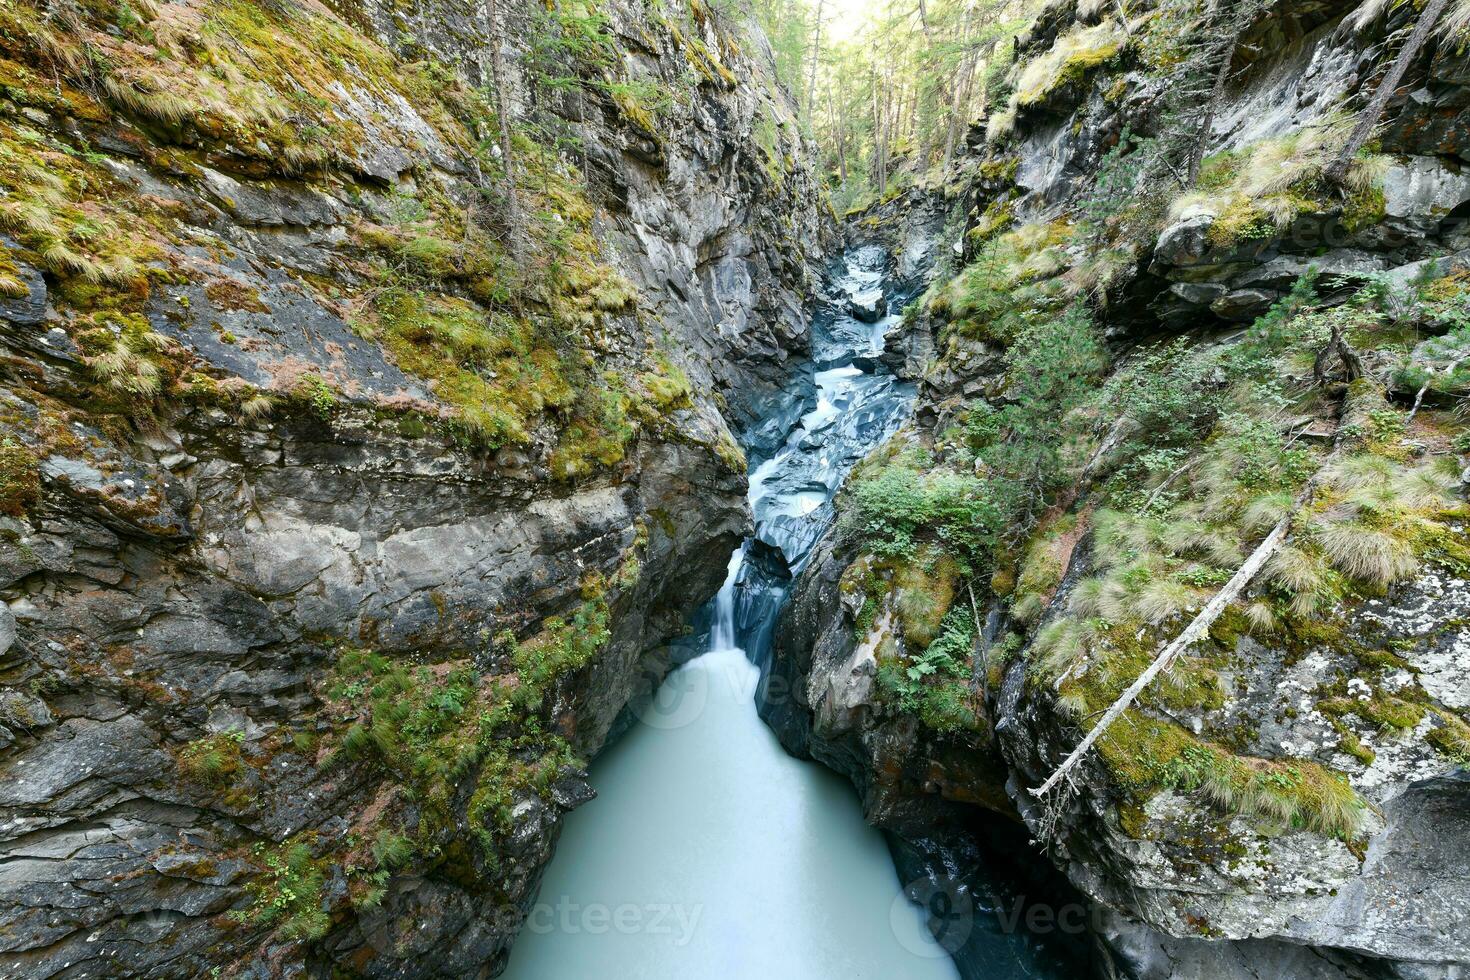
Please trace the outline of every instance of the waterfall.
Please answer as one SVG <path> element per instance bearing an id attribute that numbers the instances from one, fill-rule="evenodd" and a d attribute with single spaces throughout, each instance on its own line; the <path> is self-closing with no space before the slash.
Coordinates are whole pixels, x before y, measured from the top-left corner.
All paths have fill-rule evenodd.
<path id="1" fill-rule="evenodd" d="M 750 497 L 756 533 L 731 555 L 727 578 L 702 620 L 710 624 L 704 653 L 669 676 L 638 723 L 593 766 L 592 781 L 600 797 L 568 817 L 560 845 L 508 966 L 511 980 L 579 980 L 584 977 L 810 980 L 952 980 L 956 970 L 898 877 L 882 834 L 866 824 L 851 785 L 823 767 L 789 757 L 757 715 L 754 695 L 792 579 L 834 517 L 833 500 L 853 466 L 902 423 L 913 393 L 890 376 L 863 369 L 881 340 L 874 326 L 847 315 L 847 296 L 882 285 L 884 255 L 870 251 L 853 255 L 813 333 L 814 362 L 772 416 L 798 419 L 791 431 L 770 433 L 768 458 L 751 460 Z"/>
<path id="2" fill-rule="evenodd" d="M 740 573 L 744 563 L 744 545 L 732 554 L 726 579 L 714 601 L 714 614 L 708 649 L 709 653 L 736 649 L 735 614 L 735 594 Z"/>

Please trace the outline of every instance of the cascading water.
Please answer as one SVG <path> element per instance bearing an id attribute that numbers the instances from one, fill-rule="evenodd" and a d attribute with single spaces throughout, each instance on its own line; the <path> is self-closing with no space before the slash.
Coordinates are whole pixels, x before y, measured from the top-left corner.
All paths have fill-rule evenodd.
<path id="1" fill-rule="evenodd" d="M 822 767 L 790 758 L 758 716 L 754 697 L 791 579 L 833 517 L 833 497 L 854 465 L 900 424 L 912 394 L 891 377 L 871 372 L 889 316 L 874 326 L 844 314 L 849 300 L 881 285 L 884 254 L 866 250 L 849 256 L 830 315 L 816 324 L 814 373 L 792 393 L 812 406 L 772 453 L 749 476 L 757 533 L 732 556 L 727 580 L 708 611 L 708 651 L 671 674 L 625 736 L 596 762 L 592 776 L 599 798 L 569 816 L 556 854 L 505 974 L 516 980 L 761 978 L 765 980 L 925 980 L 955 977 L 954 965 L 931 937 L 921 913 L 904 894 L 882 835 L 864 823 L 858 800 L 847 782 Z M 1025 976 L 1002 966 L 994 976 Z"/>

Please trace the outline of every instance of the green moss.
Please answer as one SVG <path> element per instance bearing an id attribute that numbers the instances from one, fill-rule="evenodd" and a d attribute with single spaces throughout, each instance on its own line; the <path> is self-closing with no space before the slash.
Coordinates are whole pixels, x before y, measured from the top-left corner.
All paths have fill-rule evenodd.
<path id="1" fill-rule="evenodd" d="M 34 451 L 7 435 L 0 443 L 0 513 L 19 518 L 24 517 L 40 498 L 40 477 L 39 462 Z"/>
<path id="2" fill-rule="evenodd" d="M 447 73 L 434 75 L 420 66 L 402 66 L 387 50 L 318 8 L 261 5 L 240 0 L 214 0 L 171 12 L 166 26 L 150 4 L 137 7 L 132 32 L 147 40 L 140 45 L 109 16 L 77 17 L 59 31 L 35 19 L 27 3 L 11 5 L 13 52 L 28 61 L 60 63 L 63 76 L 98 94 L 110 109 L 131 116 L 159 138 L 181 141 L 201 137 L 244 157 L 256 156 L 288 171 L 316 169 L 331 161 L 352 164 L 365 133 L 347 100 L 361 100 L 364 89 L 386 102 L 408 101 L 451 143 L 470 145 L 450 119 L 441 99 L 462 96 Z"/>
<path id="3" fill-rule="evenodd" d="M 1350 232 L 1355 233 L 1381 223 L 1386 217 L 1386 197 L 1382 185 L 1373 185 L 1350 189 L 1343 206 L 1342 221 L 1345 228 Z"/>
<path id="4" fill-rule="evenodd" d="M 330 420 L 337 408 L 337 395 L 331 384 L 318 374 L 308 373 L 301 377 L 289 393 L 290 397 L 302 403 L 323 420 Z"/>
<path id="5" fill-rule="evenodd" d="M 1361 833 L 1366 807 L 1342 775 L 1307 761 L 1277 762 L 1236 756 L 1200 740 L 1173 722 L 1150 718 L 1132 709 L 1124 714 L 1098 743 L 1101 758 L 1120 785 L 1142 801 L 1163 788 L 1198 793 L 1227 813 L 1239 813 L 1270 823 L 1305 829 L 1350 843 Z"/>
<path id="6" fill-rule="evenodd" d="M 1277 222 L 1256 202 L 1242 194 L 1231 198 L 1209 229 L 1208 238 L 1211 244 L 1218 248 L 1228 248 L 1245 241 L 1269 239 L 1275 236 L 1278 230 Z"/>
<path id="7" fill-rule="evenodd" d="M 560 479 L 574 479 L 592 472 L 600 466 L 609 467 L 622 460 L 635 429 L 628 416 L 629 399 L 616 376 L 610 376 L 605 388 L 584 388 L 579 394 L 572 421 L 564 427 L 550 461 L 551 472 Z"/>
<path id="8" fill-rule="evenodd" d="M 1086 717 L 1097 717 L 1112 704 L 1152 662 L 1163 639 L 1157 632 L 1139 629 L 1131 625 L 1109 626 L 1103 622 L 1081 623 L 1065 617 L 1053 627 L 1091 635 L 1089 664 L 1082 671 L 1071 670 L 1076 665 L 1069 661 L 1063 663 L 1061 671 L 1068 675 L 1059 690 Z M 1218 674 L 1204 659 L 1186 657 L 1142 693 L 1138 702 L 1143 706 L 1173 713 L 1189 712 L 1206 713 L 1220 709 L 1225 704 L 1225 693 Z M 1051 637 L 1051 642 L 1064 650 L 1068 648 L 1061 637 Z M 1049 652 L 1042 643 L 1034 653 L 1042 656 Z"/>
<path id="9" fill-rule="evenodd" d="M 839 591 L 845 597 L 855 597 L 858 601 L 857 605 L 858 611 L 855 617 L 855 642 L 862 643 L 874 627 L 881 601 L 889 593 L 887 582 L 882 576 L 873 555 L 862 555 L 844 569 L 839 584 Z"/>
<path id="10" fill-rule="evenodd" d="M 1060 37 L 1049 51 L 1028 63 L 1021 73 L 1014 98 L 1014 105 L 1026 107 L 1042 104 L 1054 93 L 1068 84 L 1079 82 L 1095 69 L 1112 61 L 1120 55 L 1126 42 L 1126 36 L 1111 19 L 1091 28 L 1074 28 L 1071 32 Z"/>
<path id="11" fill-rule="evenodd" d="M 1014 209 L 1010 201 L 996 201 L 991 204 L 977 220 L 973 228 L 966 234 L 971 244 L 980 245 L 988 241 L 998 234 L 1008 229 L 1015 222 Z"/>
<path id="12" fill-rule="evenodd" d="M 737 86 L 738 80 L 734 74 L 702 40 L 692 35 L 680 32 L 682 39 L 686 61 L 700 76 L 707 83 L 723 89 L 732 89 Z"/>
<path id="13" fill-rule="evenodd" d="M 29 296 L 30 290 L 28 286 L 21 278 L 20 271 L 13 260 L 9 249 L 0 245 L 0 297 L 15 298 L 25 298 Z"/>
<path id="14" fill-rule="evenodd" d="M 1376 752 L 1364 745 L 1358 735 L 1344 726 L 1339 726 L 1340 743 L 1339 747 L 1344 751 L 1355 758 L 1366 766 L 1370 766 L 1376 761 Z"/>
<path id="15" fill-rule="evenodd" d="M 986 182 L 1004 185 L 1009 185 L 1013 183 L 1019 170 L 1021 160 L 1019 156 L 1012 155 L 1002 157 L 988 156 L 981 164 L 979 168 L 979 177 Z"/>
<path id="16" fill-rule="evenodd" d="M 780 187 L 785 181 L 785 172 L 780 147 L 777 122 L 769 109 L 764 109 L 754 118 L 752 135 L 762 156 L 765 171 L 772 184 Z"/>
<path id="17" fill-rule="evenodd" d="M 1423 705 L 1380 693 L 1365 700 L 1357 697 L 1339 697 L 1326 699 L 1318 704 L 1318 709 L 1330 717 L 1338 718 L 1348 714 L 1353 714 L 1378 726 L 1381 731 L 1406 731 L 1414 729 L 1425 718 L 1426 710 Z"/>
<path id="18" fill-rule="evenodd" d="M 1470 725 L 1456 715 L 1439 708 L 1434 709 L 1437 724 L 1427 735 L 1427 742 L 1444 757 L 1460 767 L 1470 767 Z"/>
<path id="19" fill-rule="evenodd" d="M 1143 807 L 1135 803 L 1124 803 L 1116 808 L 1120 829 L 1129 837 L 1136 840 L 1142 840 L 1147 839 L 1147 830 L 1149 818 Z"/>
<path id="20" fill-rule="evenodd" d="M 658 142 L 659 126 L 654 116 L 633 93 L 624 91 L 613 91 L 610 98 L 623 116 L 647 136 Z"/>
<path id="21" fill-rule="evenodd" d="M 1034 622 L 1061 583 L 1065 569 L 1064 563 L 1072 545 L 1077 523 L 1076 515 L 1066 515 L 1051 525 L 1033 535 L 1020 566 L 1012 601 L 1013 613 L 1021 623 Z"/>
<path id="22" fill-rule="evenodd" d="M 728 432 L 724 431 L 720 435 L 714 449 L 716 455 L 728 472 L 735 474 L 745 474 L 748 469 L 748 462 L 744 451 Z"/>
<path id="23" fill-rule="evenodd" d="M 660 354 L 655 357 L 656 370 L 642 373 L 638 376 L 641 385 L 648 395 L 648 403 L 664 415 L 676 410 L 689 407 L 693 400 L 693 390 L 688 377 L 683 369 L 669 360 L 666 355 Z"/>
<path id="24" fill-rule="evenodd" d="M 1248 241 L 1275 238 L 1303 214 L 1329 214 L 1339 206 L 1323 175 L 1350 131 L 1354 121 L 1343 113 L 1331 113 L 1310 125 L 1235 152 L 1218 154 L 1205 161 L 1196 190 L 1174 202 L 1175 216 L 1189 209 L 1199 209 L 1217 215 L 1208 237 L 1216 248 L 1228 248 Z M 1353 233 L 1383 220 L 1385 203 L 1382 187 L 1383 158 L 1365 155 L 1354 161 L 1347 180 L 1348 198 L 1341 210 L 1343 224 Z"/>
<path id="25" fill-rule="evenodd" d="M 544 765 L 562 766 L 570 762 L 570 753 L 562 739 L 544 732 L 524 707 L 541 696 L 537 677 L 515 676 L 511 683 L 477 674 L 469 661 L 421 665 L 351 648 L 340 656 L 327 691 L 330 701 L 356 713 L 356 719 L 336 736 L 327 764 L 375 767 L 415 803 L 416 818 L 409 832 L 412 854 L 434 863 L 444 858 L 461 826 L 458 814 L 465 798 L 486 860 L 498 861 L 497 835 L 507 832 L 506 814 L 476 810 L 473 800 L 510 800 L 530 786 Z M 396 861 L 409 847 L 395 844 Z"/>
<path id="26" fill-rule="evenodd" d="M 490 447 L 530 442 L 532 424 L 546 409 L 570 407 L 575 398 L 563 356 L 539 335 L 532 321 L 514 316 L 490 314 L 463 299 L 416 290 L 390 289 L 379 295 L 374 303 L 372 320 L 359 324 L 359 330 L 379 341 L 405 371 L 428 379 L 434 394 L 458 410 L 457 421 Z"/>
<path id="27" fill-rule="evenodd" d="M 926 649 L 936 639 L 941 623 L 955 602 L 960 576 L 959 566 L 954 559 L 935 550 L 925 549 L 912 561 L 901 560 L 891 563 L 894 587 L 896 592 L 895 607 L 905 640 L 914 649 Z"/>
<path id="28" fill-rule="evenodd" d="M 58 277 L 62 295 L 83 294 L 90 298 L 89 308 L 121 305 L 136 310 L 150 293 L 146 265 L 162 254 L 156 240 L 161 234 L 157 205 L 147 204 L 113 180 L 109 172 L 55 137 L 0 120 L 0 189 L 5 193 L 0 205 L 0 228 L 21 244 L 20 258 Z M 6 258 L 7 269 L 0 269 L 0 281 L 7 295 L 20 295 L 24 287 L 15 276 L 13 260 Z"/>

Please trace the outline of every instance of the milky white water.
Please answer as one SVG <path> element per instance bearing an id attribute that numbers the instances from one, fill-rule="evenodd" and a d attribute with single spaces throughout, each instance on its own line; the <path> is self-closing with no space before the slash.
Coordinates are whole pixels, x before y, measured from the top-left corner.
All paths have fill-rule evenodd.
<path id="1" fill-rule="evenodd" d="M 846 781 L 820 766 L 789 757 L 758 715 L 754 697 L 760 672 L 737 646 L 736 595 L 745 549 L 731 559 L 729 578 L 716 601 L 708 652 L 671 674 L 638 723 L 591 768 L 597 798 L 568 816 L 557 852 L 504 975 L 512 980 L 860 980 L 937 980 L 957 977 L 954 965 L 926 930 L 920 910 L 906 899 L 882 835 L 864 823 L 858 798 Z M 815 403 L 780 450 L 750 474 L 750 499 L 763 540 L 796 565 L 831 516 L 830 501 L 850 466 L 897 424 L 905 399 L 889 380 L 845 365 L 818 372 L 811 378 Z M 768 637 L 780 604 L 777 598 L 742 620 L 740 635 Z M 849 290 L 878 284 L 880 274 L 859 269 L 844 287 Z M 855 355 L 876 336 L 848 320 Z"/>
<path id="2" fill-rule="evenodd" d="M 599 760 L 592 773 L 599 797 L 568 817 L 558 851 L 542 885 L 540 900 L 512 953 L 507 977 L 519 980 L 594 978 L 777 980 L 923 980 L 956 977 L 952 963 L 930 937 L 917 910 L 903 895 L 882 836 L 864 823 L 858 801 L 846 781 L 819 766 L 790 758 L 757 716 L 753 695 L 759 673 L 739 649 L 715 649 L 672 674 L 640 724 Z M 714 632 L 728 644 L 729 625 Z"/>

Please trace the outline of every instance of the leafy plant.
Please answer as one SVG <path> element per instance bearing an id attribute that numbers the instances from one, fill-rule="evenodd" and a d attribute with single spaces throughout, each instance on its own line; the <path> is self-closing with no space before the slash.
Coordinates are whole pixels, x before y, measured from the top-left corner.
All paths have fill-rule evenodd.
<path id="1" fill-rule="evenodd" d="M 255 899 L 250 908 L 229 913 L 238 921 L 266 927 L 276 926 L 284 939 L 315 940 L 326 934 L 330 926 L 330 918 L 323 906 L 325 874 L 322 864 L 313 858 L 311 835 L 304 834 L 274 847 L 263 844 L 256 844 L 252 852 L 263 871 L 249 885 Z"/>
<path id="2" fill-rule="evenodd" d="M 902 711 L 917 715 L 928 727 L 944 732 L 975 728 L 980 724 L 968 684 L 970 674 L 970 653 L 974 640 L 973 621 L 967 612 L 957 606 L 944 616 L 939 634 L 920 655 L 905 662 L 887 661 L 880 663 L 877 678 L 880 690 Z"/>

